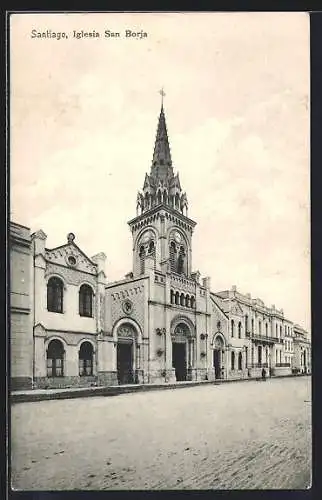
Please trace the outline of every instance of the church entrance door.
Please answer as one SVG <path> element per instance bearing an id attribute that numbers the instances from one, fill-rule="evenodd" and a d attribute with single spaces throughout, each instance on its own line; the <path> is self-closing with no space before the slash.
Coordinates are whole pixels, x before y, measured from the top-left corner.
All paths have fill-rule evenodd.
<path id="1" fill-rule="evenodd" d="M 118 342 L 117 347 L 117 372 L 118 382 L 120 385 L 125 384 L 129 384 L 134 383 L 133 370 L 133 343 Z"/>
<path id="2" fill-rule="evenodd" d="M 221 351 L 218 349 L 214 349 L 213 354 L 213 364 L 215 372 L 215 378 L 217 379 L 221 378 Z"/>
<path id="3" fill-rule="evenodd" d="M 186 351 L 186 343 L 180 343 L 172 342 L 172 358 L 173 368 L 175 369 L 176 381 L 185 381 L 187 378 L 187 374 Z"/>

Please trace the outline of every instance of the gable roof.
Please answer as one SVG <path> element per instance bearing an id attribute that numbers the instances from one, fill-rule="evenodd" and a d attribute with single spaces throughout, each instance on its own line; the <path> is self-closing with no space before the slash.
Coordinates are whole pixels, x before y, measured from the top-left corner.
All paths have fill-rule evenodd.
<path id="1" fill-rule="evenodd" d="M 48 252 L 52 252 L 63 249 L 73 247 L 84 257 L 94 266 L 97 267 L 97 264 L 81 250 L 81 248 L 73 242 L 70 242 L 60 246 L 52 248 L 45 248 L 45 251 Z"/>

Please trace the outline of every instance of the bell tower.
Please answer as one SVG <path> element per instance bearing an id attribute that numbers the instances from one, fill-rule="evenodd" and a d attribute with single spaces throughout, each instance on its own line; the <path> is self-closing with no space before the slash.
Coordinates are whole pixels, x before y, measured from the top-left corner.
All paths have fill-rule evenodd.
<path id="1" fill-rule="evenodd" d="M 163 103 L 164 91 L 160 91 L 162 97 L 161 108 L 158 123 L 150 174 L 146 173 L 142 190 L 137 193 L 136 217 L 128 222 L 133 238 L 133 275 L 137 276 L 146 273 L 148 268 L 153 268 L 164 273 L 171 272 L 188 277 L 191 277 L 191 262 L 192 250 L 191 246 L 192 234 L 196 223 L 188 217 L 188 202 L 186 193 L 182 190 L 178 173 L 174 173 L 172 162 Z"/>

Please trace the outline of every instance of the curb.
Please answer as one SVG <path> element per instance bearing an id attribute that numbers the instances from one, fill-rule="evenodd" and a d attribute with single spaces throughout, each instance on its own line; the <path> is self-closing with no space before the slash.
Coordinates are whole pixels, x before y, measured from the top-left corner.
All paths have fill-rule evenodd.
<path id="1" fill-rule="evenodd" d="M 115 396 L 124 394 L 162 390 L 177 389 L 207 385 L 222 385 L 227 383 L 240 382 L 261 381 L 261 378 L 250 378 L 244 379 L 235 379 L 208 381 L 201 381 L 181 383 L 165 384 L 157 384 L 125 386 L 105 386 L 80 389 L 74 389 L 55 392 L 50 390 L 48 392 L 38 393 L 31 390 L 24 393 L 12 392 L 9 399 L 12 404 L 18 403 L 35 402 L 48 400 L 71 399 L 89 397 L 96 397 L 100 396 L 107 397 Z M 279 375 L 267 378 L 269 379 L 286 378 L 306 376 L 311 376 L 308 374 L 301 374 L 295 375 Z"/>

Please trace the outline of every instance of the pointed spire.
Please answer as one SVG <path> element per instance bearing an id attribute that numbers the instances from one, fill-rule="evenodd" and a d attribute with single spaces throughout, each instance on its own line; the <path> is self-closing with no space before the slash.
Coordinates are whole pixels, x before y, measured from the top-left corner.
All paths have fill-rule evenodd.
<path id="1" fill-rule="evenodd" d="M 168 138 L 164 111 L 163 104 L 162 105 L 161 110 L 159 118 L 157 133 L 155 143 L 153 158 L 153 166 L 155 163 L 167 165 L 171 166 L 172 162 Z"/>
<path id="2" fill-rule="evenodd" d="M 164 109 L 163 102 L 163 98 L 165 95 L 163 88 L 160 92 L 162 98 L 161 103 L 161 109 L 159 117 L 158 125 L 154 149 L 152 165 L 151 171 L 151 175 L 163 178 L 168 176 L 172 171 L 172 163 L 167 131 Z"/>
<path id="3" fill-rule="evenodd" d="M 152 164 L 150 174 L 146 174 L 142 191 L 137 198 L 137 215 L 142 214 L 158 206 L 166 206 L 187 216 L 188 201 L 185 193 L 182 192 L 178 173 L 174 175 L 168 138 L 165 116 L 163 101 L 165 94 L 162 88 L 160 92 L 161 96 L 161 108 L 159 117 Z"/>

